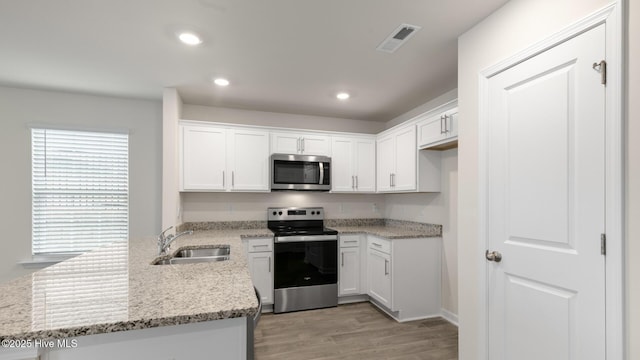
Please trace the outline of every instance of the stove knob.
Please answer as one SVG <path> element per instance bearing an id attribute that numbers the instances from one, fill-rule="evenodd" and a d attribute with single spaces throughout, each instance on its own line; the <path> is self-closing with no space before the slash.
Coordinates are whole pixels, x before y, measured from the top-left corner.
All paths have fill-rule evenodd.
<path id="1" fill-rule="evenodd" d="M 314 215 L 315 213 L 315 211 L 313 211 L 312 210 L 311 215 Z"/>
<path id="2" fill-rule="evenodd" d="M 273 211 L 272 214 L 273 215 L 275 216 L 277 213 L 276 211 Z"/>
<path id="3" fill-rule="evenodd" d="M 319 211 L 317 211 L 317 215 L 320 215 L 322 213 Z"/>
<path id="4" fill-rule="evenodd" d="M 280 211 L 279 210 L 278 215 L 282 215 L 282 211 Z"/>

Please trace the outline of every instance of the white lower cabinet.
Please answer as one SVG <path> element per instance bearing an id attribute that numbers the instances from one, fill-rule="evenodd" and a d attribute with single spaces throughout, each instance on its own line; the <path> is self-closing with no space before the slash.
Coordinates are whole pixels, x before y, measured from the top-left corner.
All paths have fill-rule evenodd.
<path id="1" fill-rule="evenodd" d="M 338 279 L 339 287 L 338 296 L 358 295 L 361 294 L 361 266 L 360 235 L 340 235 L 339 262 L 339 277 Z"/>
<path id="2" fill-rule="evenodd" d="M 388 240 L 372 235 L 367 235 L 367 293 L 371 301 L 399 321 L 408 321 L 441 315 L 441 238 L 437 237 L 421 238 L 408 238 Z"/>
<path id="3" fill-rule="evenodd" d="M 378 301 L 382 305 L 388 308 L 392 309 L 391 255 L 382 252 L 375 248 L 369 247 L 368 250 L 368 295 Z"/>
<path id="4" fill-rule="evenodd" d="M 273 238 L 257 238 L 255 239 L 246 239 L 246 245 L 248 265 L 252 280 L 254 285 L 259 291 L 263 305 L 273 305 Z"/>

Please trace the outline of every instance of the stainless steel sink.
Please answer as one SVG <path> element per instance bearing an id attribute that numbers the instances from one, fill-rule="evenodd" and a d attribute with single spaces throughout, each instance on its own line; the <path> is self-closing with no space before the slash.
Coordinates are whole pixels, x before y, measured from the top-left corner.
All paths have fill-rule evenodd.
<path id="1" fill-rule="evenodd" d="M 174 258 L 192 258 L 197 257 L 197 258 L 201 257 L 224 256 L 228 256 L 230 253 L 230 246 L 224 245 L 220 247 L 203 248 L 191 249 L 187 249 L 179 250 L 174 256 Z"/>
<path id="2" fill-rule="evenodd" d="M 223 245 L 221 246 L 216 246 L 204 248 L 190 249 L 181 249 L 171 258 L 160 259 L 153 262 L 152 265 L 160 265 L 183 264 L 191 263 L 214 262 L 224 261 L 229 259 L 230 249 L 230 245 Z"/>

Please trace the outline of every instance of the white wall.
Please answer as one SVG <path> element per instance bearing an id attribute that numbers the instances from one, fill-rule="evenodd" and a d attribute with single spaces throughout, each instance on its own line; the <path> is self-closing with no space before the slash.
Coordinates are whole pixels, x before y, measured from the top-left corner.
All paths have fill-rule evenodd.
<path id="1" fill-rule="evenodd" d="M 354 218 L 382 218 L 384 206 L 384 196 L 375 194 L 343 194 L 300 192 L 275 192 L 271 193 L 183 193 L 183 221 L 187 222 L 198 221 L 219 221 L 266 220 L 267 213 L 266 209 L 270 206 L 320 206 L 325 208 L 325 216 L 329 219 Z"/>
<path id="2" fill-rule="evenodd" d="M 627 173 L 626 182 L 627 200 L 626 227 L 627 281 L 628 338 L 628 359 L 640 359 L 640 307 L 640 258 L 640 136 L 640 90 L 640 44 L 640 3 L 636 1 L 628 1 L 629 6 L 628 17 L 629 24 L 627 45 L 628 49 L 627 63 L 629 71 L 627 101 L 628 107 L 627 122 L 627 136 L 626 167 Z"/>
<path id="3" fill-rule="evenodd" d="M 442 281 L 442 308 L 454 314 L 458 315 L 458 223 L 457 219 L 458 199 L 458 149 L 452 149 L 441 152 L 441 179 L 442 187 L 440 193 L 427 193 L 389 194 L 385 195 L 385 207 L 384 218 L 443 224 Z"/>
<path id="4" fill-rule="evenodd" d="M 298 128 L 315 130 L 332 131 L 351 132 L 373 134 L 380 132 L 384 129 L 384 123 L 368 121 L 338 118 L 316 116 L 296 114 L 280 113 L 256 111 L 184 104 L 182 111 L 182 119 L 187 120 L 196 120 L 262 126 L 268 126 L 290 128 Z"/>
<path id="5" fill-rule="evenodd" d="M 413 109 L 408 111 L 385 123 L 385 129 L 388 129 L 394 126 L 404 122 L 417 116 L 433 109 L 441 105 L 451 101 L 457 99 L 457 89 L 453 89 Z"/>
<path id="6" fill-rule="evenodd" d="M 160 225 L 161 206 L 160 202 L 161 170 L 161 104 L 156 102 L 84 95 L 57 92 L 0 87 L 0 168 L 2 172 L 0 179 L 0 198 L 2 202 L 0 209 L 0 226 L 2 230 L 0 272 L 0 283 L 29 272 L 17 263 L 31 258 L 31 184 L 30 131 L 26 124 L 50 124 L 92 129 L 130 129 L 130 236 L 150 235 L 156 233 Z"/>
<path id="7" fill-rule="evenodd" d="M 458 203 L 459 267 L 459 358 L 465 360 L 480 358 L 484 344 L 479 340 L 485 330 L 480 327 L 480 316 L 484 313 L 484 309 L 480 308 L 482 290 L 478 286 L 479 270 L 484 262 L 482 245 L 478 240 L 479 214 L 478 201 L 478 75 L 480 71 L 557 32 L 572 23 L 609 4 L 609 0 L 513 0 L 464 34 L 459 39 L 458 77 L 459 113 L 461 119 L 459 141 L 459 199 Z"/>

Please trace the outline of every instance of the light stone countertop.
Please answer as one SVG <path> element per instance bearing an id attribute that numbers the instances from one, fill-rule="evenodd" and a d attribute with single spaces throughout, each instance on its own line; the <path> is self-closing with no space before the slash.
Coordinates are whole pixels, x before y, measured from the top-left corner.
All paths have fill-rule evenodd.
<path id="1" fill-rule="evenodd" d="M 240 237 L 272 237 L 271 230 L 263 229 L 202 231 L 180 238 L 171 245 L 170 254 L 185 246 L 219 245 L 230 244 L 230 260 L 218 262 L 171 265 L 150 265 L 157 257 L 157 248 L 154 237 L 138 238 L 114 243 L 0 285 L 0 339 L 52 339 L 190 323 L 228 318 L 252 316 L 256 313 L 258 306 Z"/>
<path id="2" fill-rule="evenodd" d="M 208 245 L 230 245 L 230 260 L 220 262 L 170 265 L 150 265 L 158 257 L 155 237 L 139 238 L 114 243 L 0 285 L 0 339 L 53 339 L 182 324 L 254 315 L 258 307 L 242 244 L 242 238 L 273 237 L 272 232 L 265 227 L 245 229 L 223 229 L 196 231 L 193 235 L 181 237 L 172 244 L 169 253 L 173 253 L 184 247 L 195 248 Z M 441 236 L 442 226 L 377 219 L 373 222 L 355 220 L 343 221 L 327 225 L 343 234 L 365 233 L 389 239 L 432 237 Z"/>
<path id="3" fill-rule="evenodd" d="M 441 230 L 437 229 L 412 229 L 395 226 L 334 226 L 330 228 L 337 230 L 341 234 L 368 234 L 384 238 L 390 240 L 399 239 L 416 238 L 439 237 L 441 236 Z"/>

